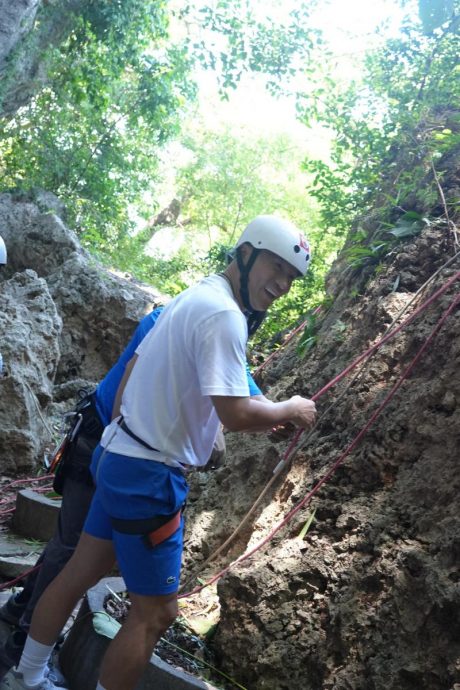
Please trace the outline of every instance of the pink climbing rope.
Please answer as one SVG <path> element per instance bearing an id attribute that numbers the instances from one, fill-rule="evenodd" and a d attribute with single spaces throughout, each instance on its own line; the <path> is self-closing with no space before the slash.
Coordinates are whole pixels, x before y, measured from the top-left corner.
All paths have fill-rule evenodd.
<path id="1" fill-rule="evenodd" d="M 19 575 L 14 579 L 0 585 L 0 591 L 7 589 L 13 586 L 27 577 L 27 576 L 40 569 L 41 565 L 37 565 Z"/>
<path id="2" fill-rule="evenodd" d="M 186 598 L 198 593 L 215 582 L 236 566 L 249 558 L 271 540 L 277 532 L 283 528 L 313 497 L 335 472 L 345 459 L 351 453 L 386 406 L 394 396 L 404 381 L 410 374 L 433 339 L 442 327 L 447 318 L 460 303 L 460 295 L 457 295 L 440 319 L 418 351 L 416 355 L 386 396 L 375 412 L 349 445 L 332 466 L 307 495 L 270 531 L 268 535 L 249 551 L 241 556 L 202 585 L 198 586 L 189 592 L 178 596 L 181 598 Z M 367 350 L 367 356 L 398 332 L 418 314 L 449 288 L 460 276 L 460 271 L 439 290 L 396 329 L 382 338 L 380 342 Z M 357 364 L 366 356 L 365 352 L 353 364 L 348 367 L 337 377 L 332 381 L 337 382 Z M 316 399 L 333 385 L 331 381 L 313 397 Z"/>
<path id="3" fill-rule="evenodd" d="M 460 279 L 460 270 L 419 307 L 398 326 L 390 331 L 376 343 L 365 351 L 341 372 L 310 398 L 315 402 L 331 388 L 338 383 L 364 360 L 372 355 L 377 350 L 391 339 L 407 326 L 434 301 L 447 291 L 456 281 Z M 292 441 L 285 452 L 280 465 L 288 460 L 292 451 L 297 444 L 304 431 L 303 429 L 298 429 Z"/>

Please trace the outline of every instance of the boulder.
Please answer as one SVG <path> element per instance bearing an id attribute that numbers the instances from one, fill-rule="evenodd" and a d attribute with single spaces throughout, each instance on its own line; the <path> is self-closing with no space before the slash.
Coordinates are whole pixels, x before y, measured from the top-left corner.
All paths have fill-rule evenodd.
<path id="1" fill-rule="evenodd" d="M 31 29 L 38 8 L 40 4 L 40 0 L 0 0 L 0 15 L 2 19 L 0 26 L 0 71 L 5 68 L 8 57 L 20 41 Z"/>
<path id="2" fill-rule="evenodd" d="M 3 371 L 0 380 L 0 467 L 5 471 L 29 467 L 37 460 L 46 442 L 50 442 L 49 433 L 44 422 L 45 409 L 52 398 L 54 380 L 60 353 L 59 340 L 62 323 L 45 281 L 32 270 L 27 270 L 0 284 L 0 320 L 1 350 L 3 358 Z"/>
<path id="3" fill-rule="evenodd" d="M 47 277 L 49 288 L 63 321 L 63 328 L 60 342 L 61 354 L 57 375 L 58 383 L 79 377 L 96 381 L 103 377 L 121 353 L 141 318 L 152 309 L 157 300 L 154 293 L 138 287 L 104 269 L 84 253 L 74 253 L 52 274 Z"/>
<path id="4" fill-rule="evenodd" d="M 45 446 L 52 441 L 46 416 L 57 414 L 56 401 L 67 407 L 73 406 L 76 391 L 81 388 L 92 387 L 104 376 L 117 359 L 129 340 L 140 319 L 163 300 L 153 288 L 141 285 L 102 266 L 82 248 L 76 234 L 68 228 L 55 211 L 66 211 L 56 196 L 36 189 L 32 200 L 10 194 L 0 194 L 0 229 L 8 250 L 8 264 L 0 269 L 0 349 L 4 362 L 4 371 L 0 381 L 0 422 L 2 431 L 0 441 L 0 471 L 27 470 L 41 460 Z"/>

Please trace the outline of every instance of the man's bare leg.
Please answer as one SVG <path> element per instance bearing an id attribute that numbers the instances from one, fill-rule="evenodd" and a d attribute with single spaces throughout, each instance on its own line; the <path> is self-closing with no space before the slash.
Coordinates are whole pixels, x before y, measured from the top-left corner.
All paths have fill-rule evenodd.
<path id="1" fill-rule="evenodd" d="M 107 690 L 131 690 L 135 688 L 151 656 L 155 645 L 165 631 L 172 623 L 177 615 L 177 594 L 158 596 L 143 596 L 130 593 L 131 606 L 126 620 L 110 645 L 104 657 L 100 673 L 100 684 Z"/>

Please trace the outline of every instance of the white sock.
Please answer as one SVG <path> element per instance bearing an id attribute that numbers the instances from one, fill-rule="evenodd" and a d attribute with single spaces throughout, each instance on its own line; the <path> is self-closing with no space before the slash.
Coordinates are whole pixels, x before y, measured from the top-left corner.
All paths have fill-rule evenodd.
<path id="1" fill-rule="evenodd" d="M 40 683 L 44 679 L 48 661 L 52 652 L 54 645 L 45 645 L 36 641 L 28 635 L 25 645 L 18 667 L 18 669 L 23 675 L 25 685 L 32 688 Z"/>
<path id="2" fill-rule="evenodd" d="M 97 686 L 95 690 L 106 690 L 101 684 L 99 680 Z"/>

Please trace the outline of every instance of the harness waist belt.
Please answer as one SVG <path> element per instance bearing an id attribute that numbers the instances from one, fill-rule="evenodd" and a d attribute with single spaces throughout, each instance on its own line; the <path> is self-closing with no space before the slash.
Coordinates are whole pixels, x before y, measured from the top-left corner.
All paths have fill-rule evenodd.
<path id="1" fill-rule="evenodd" d="M 122 430 L 126 433 L 132 438 L 146 448 L 152 451 L 159 452 L 159 449 L 153 447 L 146 442 L 129 429 L 124 420 L 123 417 L 119 417 L 118 424 Z"/>
<path id="2" fill-rule="evenodd" d="M 181 509 L 178 512 L 172 515 L 159 515 L 152 518 L 135 520 L 130 520 L 111 518 L 111 522 L 114 529 L 123 534 L 142 535 L 145 542 L 151 548 L 161 543 L 170 537 L 179 529 L 181 520 Z"/>

